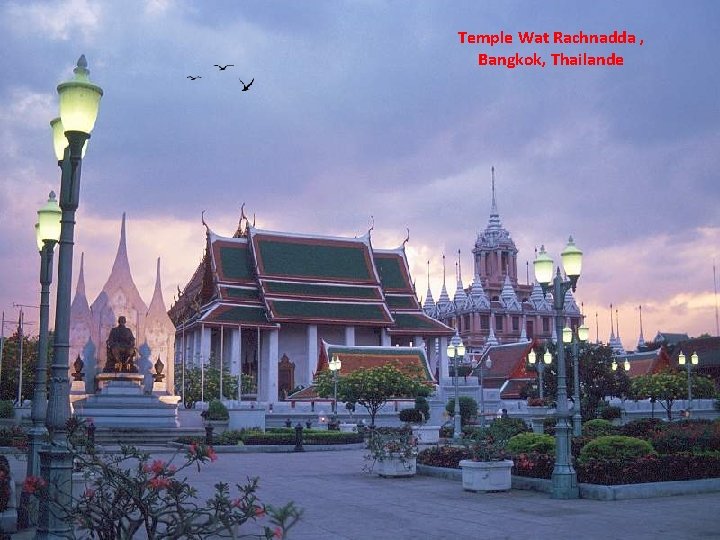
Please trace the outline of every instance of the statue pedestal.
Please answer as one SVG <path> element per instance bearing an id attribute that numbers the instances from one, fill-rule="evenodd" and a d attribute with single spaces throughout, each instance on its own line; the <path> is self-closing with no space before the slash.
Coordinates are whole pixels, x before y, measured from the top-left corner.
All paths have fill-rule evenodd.
<path id="1" fill-rule="evenodd" d="M 170 403 L 163 401 L 157 396 L 144 393 L 144 375 L 137 373 L 101 373 L 96 376 L 96 384 L 99 389 L 97 393 L 73 403 L 76 415 L 82 418 L 92 418 L 94 423 L 97 427 L 150 429 L 161 428 L 178 427 L 177 412 L 177 403 Z"/>

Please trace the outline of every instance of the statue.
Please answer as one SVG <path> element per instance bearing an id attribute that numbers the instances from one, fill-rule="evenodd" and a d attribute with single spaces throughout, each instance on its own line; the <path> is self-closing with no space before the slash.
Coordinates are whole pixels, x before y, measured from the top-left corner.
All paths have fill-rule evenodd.
<path id="1" fill-rule="evenodd" d="M 80 357 L 80 355 L 78 355 L 75 360 L 73 365 L 75 370 L 72 374 L 73 380 L 78 382 L 83 380 L 85 374 L 82 372 L 84 365 L 84 363 Z"/>
<path id="2" fill-rule="evenodd" d="M 156 363 L 154 365 L 156 372 L 153 376 L 154 382 L 162 382 L 165 377 L 163 373 L 164 365 L 159 356 L 158 355 Z"/>
<path id="3" fill-rule="evenodd" d="M 137 352 L 135 348 L 135 338 L 131 330 L 125 326 L 126 319 L 123 315 L 118 318 L 118 326 L 111 329 L 107 342 L 107 360 L 103 371 L 107 373 L 117 372 L 118 373 L 137 373 L 138 369 L 134 362 Z"/>

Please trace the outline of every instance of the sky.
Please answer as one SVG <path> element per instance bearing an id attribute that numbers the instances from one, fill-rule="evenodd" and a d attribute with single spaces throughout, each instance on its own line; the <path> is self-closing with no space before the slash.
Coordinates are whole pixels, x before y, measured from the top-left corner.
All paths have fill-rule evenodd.
<path id="1" fill-rule="evenodd" d="M 242 203 L 261 229 L 332 235 L 362 235 L 372 226 L 373 247 L 397 248 L 410 230 L 407 253 L 419 296 L 426 296 L 428 259 L 431 289 L 436 300 L 443 280 L 442 255 L 446 254 L 447 287 L 452 298 L 458 249 L 465 286 L 472 281 L 472 250 L 478 233 L 487 226 L 491 202 L 491 169 L 494 165 L 498 210 L 517 247 L 521 283 L 537 246 L 544 245 L 557 262 L 570 233 L 586 255 L 576 297 L 583 305 L 592 338 L 609 339 L 611 303 L 617 311 L 620 335 L 627 350 L 635 347 L 641 306 L 646 340 L 659 331 L 717 335 L 714 264 L 720 264 L 720 69 L 717 64 L 720 6 L 715 0 L 669 1 L 341 1 L 6 0 L 0 4 L 0 279 L 0 305 L 12 333 L 20 304 L 39 305 L 39 260 L 34 235 L 36 211 L 59 186 L 60 173 L 52 149 L 49 121 L 58 115 L 57 84 L 70 78 L 79 54 L 86 54 L 91 80 L 105 90 L 83 166 L 75 240 L 74 289 L 83 252 L 88 301 L 94 301 L 108 277 L 117 248 L 122 212 L 126 212 L 129 257 L 135 283 L 148 304 L 154 287 L 156 258 L 160 257 L 164 298 L 168 307 L 202 258 L 205 234 L 200 213 L 214 232 L 229 236 L 236 230 Z M 636 36 L 636 44 L 553 44 L 555 34 L 612 34 L 615 30 Z M 623 56 L 623 66 L 552 66 L 552 55 Z M 546 66 L 479 66 L 479 55 L 514 57 L 538 54 Z M 461 43 L 459 33 L 493 35 L 512 35 L 512 44 Z M 518 32 L 548 33 L 549 44 L 519 44 Z M 27 332 L 37 332 L 37 308 L 27 307 Z M 254 84 L 244 93 L 239 79 Z M 214 64 L 234 64 L 222 72 Z"/>

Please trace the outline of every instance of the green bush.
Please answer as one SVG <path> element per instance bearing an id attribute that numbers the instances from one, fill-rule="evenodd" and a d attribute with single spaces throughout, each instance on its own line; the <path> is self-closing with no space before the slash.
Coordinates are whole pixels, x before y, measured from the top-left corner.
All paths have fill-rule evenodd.
<path id="1" fill-rule="evenodd" d="M 550 416 L 543 419 L 543 432 L 552 436 L 554 436 L 557 422 L 557 420 L 554 416 Z"/>
<path id="2" fill-rule="evenodd" d="M 415 409 L 422 413 L 424 418 L 423 421 L 427 422 L 430 417 L 430 406 L 425 396 L 418 396 L 415 400 Z"/>
<path id="3" fill-rule="evenodd" d="M 0 400 L 0 418 L 5 419 L 10 419 L 14 418 L 14 411 L 13 402 L 10 400 Z"/>
<path id="4" fill-rule="evenodd" d="M 464 447 L 448 446 L 438 446 L 424 449 L 418 453 L 417 459 L 417 463 L 430 466 L 449 468 L 460 469 L 459 462 L 465 459 L 469 459 L 471 456 L 469 449 Z"/>
<path id="5" fill-rule="evenodd" d="M 581 464 L 587 462 L 591 459 L 610 460 L 627 460 L 657 454 L 651 444 L 647 441 L 632 437 L 613 435 L 611 436 L 602 436 L 593 440 L 583 447 L 580 453 L 578 460 Z"/>
<path id="6" fill-rule="evenodd" d="M 459 405 L 462 424 L 466 424 L 471 419 L 477 416 L 478 406 L 476 400 L 468 396 L 461 396 L 459 399 Z M 455 399 L 449 399 L 445 408 L 450 416 L 454 416 L 455 412 Z"/>
<path id="7" fill-rule="evenodd" d="M 545 434 L 541 434 L 529 432 L 525 432 L 513 436 L 508 440 L 506 448 L 508 452 L 515 454 L 535 452 L 541 454 L 554 454 L 555 450 L 555 440 L 552 436 Z"/>
<path id="8" fill-rule="evenodd" d="M 594 419 L 583 423 L 582 428 L 582 432 L 584 436 L 595 437 L 611 435 L 615 433 L 615 428 L 609 420 L 598 418 L 600 419 Z"/>
<path id="9" fill-rule="evenodd" d="M 400 410 L 399 414 L 399 418 L 401 422 L 412 423 L 422 423 L 423 419 L 423 415 L 418 409 L 412 408 L 406 408 Z"/>
<path id="10" fill-rule="evenodd" d="M 496 441 L 507 441 L 512 437 L 518 434 L 532 431 L 522 419 L 516 418 L 497 418 L 492 421 L 487 429 L 489 436 Z"/>
<path id="11" fill-rule="evenodd" d="M 620 427 L 618 430 L 621 435 L 642 438 L 647 438 L 663 429 L 664 422 L 658 418 L 643 418 L 641 419 L 633 420 Z"/>
<path id="12" fill-rule="evenodd" d="M 600 419 L 604 419 L 608 421 L 621 418 L 622 414 L 622 410 L 620 407 L 608 405 L 600 408 L 598 412 Z"/>
<path id="13" fill-rule="evenodd" d="M 221 401 L 217 400 L 212 400 L 209 404 L 207 411 L 204 411 L 202 415 L 205 419 L 213 421 L 227 421 L 229 418 L 229 413 L 226 407 Z"/>

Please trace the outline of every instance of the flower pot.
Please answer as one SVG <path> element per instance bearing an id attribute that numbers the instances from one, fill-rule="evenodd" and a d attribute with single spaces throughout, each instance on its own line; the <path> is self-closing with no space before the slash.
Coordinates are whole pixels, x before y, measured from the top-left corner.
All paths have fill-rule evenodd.
<path id="1" fill-rule="evenodd" d="M 513 460 L 506 460 L 483 462 L 479 462 L 468 460 L 461 460 L 460 464 L 462 471 L 462 484 L 464 490 L 476 492 L 479 491 L 504 491 L 511 489 L 511 471 L 513 464 Z"/>
<path id="2" fill-rule="evenodd" d="M 416 475 L 416 457 L 404 458 L 396 456 L 387 456 L 380 460 L 376 460 L 374 464 L 374 469 L 377 474 L 382 477 L 408 477 Z"/>

